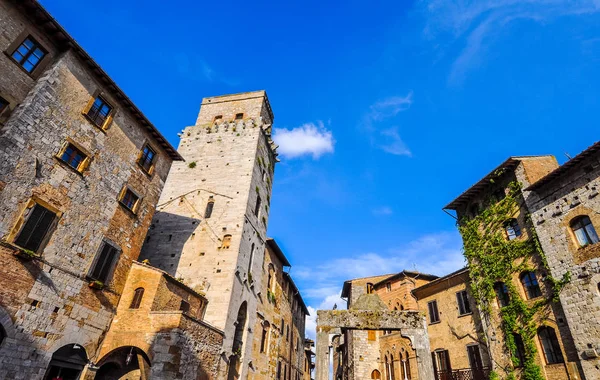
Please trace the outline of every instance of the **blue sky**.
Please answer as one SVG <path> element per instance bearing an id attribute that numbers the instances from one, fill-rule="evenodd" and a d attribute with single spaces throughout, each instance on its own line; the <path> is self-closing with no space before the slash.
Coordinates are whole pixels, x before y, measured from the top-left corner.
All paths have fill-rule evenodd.
<path id="1" fill-rule="evenodd" d="M 84 2 L 73 0 L 41 0 L 46 7 L 114 79 L 174 145 L 178 144 L 177 132 L 194 123 L 202 97 L 261 89 L 267 90 L 275 115 L 276 141 L 280 144 L 281 162 L 276 168 L 269 231 L 278 241 L 294 265 L 291 271 L 311 308 L 332 307 L 345 279 L 411 268 L 440 275 L 462 266 L 461 245 L 453 220 L 441 211 L 442 207 L 510 155 L 553 154 L 562 162 L 598 140 L 600 70 L 600 1 L 508 0 L 453 1 L 449 0 L 321 2 L 175 1 L 170 9 L 159 0 Z"/>

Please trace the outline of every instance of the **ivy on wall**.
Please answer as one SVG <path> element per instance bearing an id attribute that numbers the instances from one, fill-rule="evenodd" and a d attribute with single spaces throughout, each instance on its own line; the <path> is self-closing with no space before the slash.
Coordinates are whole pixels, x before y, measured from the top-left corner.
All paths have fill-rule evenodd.
<path id="1" fill-rule="evenodd" d="M 514 367 L 522 366 L 521 378 L 525 380 L 544 380 L 541 368 L 535 361 L 537 350 L 535 339 L 538 327 L 535 320 L 536 314 L 549 306 L 551 302 L 556 302 L 561 288 L 569 279 L 568 272 L 560 282 L 550 276 L 546 260 L 528 214 L 525 218 L 526 235 L 508 241 L 505 232 L 505 223 L 514 218 L 523 202 L 520 183 L 514 181 L 508 184 L 506 192 L 487 201 L 481 211 L 475 216 L 462 218 L 459 222 L 459 229 L 464 241 L 464 252 L 469 264 L 472 293 L 485 320 L 489 323 L 492 313 L 492 304 L 496 298 L 495 284 L 502 281 L 507 287 L 509 298 L 506 305 L 500 309 L 501 326 L 507 351 L 511 357 L 513 367 L 505 370 L 508 374 L 507 379 L 515 379 Z M 527 302 L 522 299 L 513 281 L 514 276 L 526 271 L 535 271 L 530 262 L 540 261 L 548 276 L 544 278 L 552 291 L 552 297 L 534 300 Z M 524 348 L 524 360 L 521 364 L 517 354 L 517 345 L 513 334 L 520 334 Z M 492 373 L 490 379 L 501 379 L 496 373 Z M 496 172 L 496 178 L 503 174 Z"/>

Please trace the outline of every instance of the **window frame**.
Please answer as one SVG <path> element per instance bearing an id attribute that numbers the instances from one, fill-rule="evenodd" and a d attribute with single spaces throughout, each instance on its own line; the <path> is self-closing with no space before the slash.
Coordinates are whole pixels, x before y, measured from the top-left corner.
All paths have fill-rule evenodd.
<path id="1" fill-rule="evenodd" d="M 469 300 L 468 293 L 466 289 L 463 289 L 463 290 L 456 292 L 456 296 L 458 308 L 459 310 L 459 317 L 468 315 L 472 314 L 471 306 Z"/>
<path id="2" fill-rule="evenodd" d="M 494 291 L 496 295 L 496 300 L 500 308 L 504 307 L 509 305 L 510 301 L 510 293 L 508 287 L 504 282 L 500 281 L 499 281 L 495 283 L 494 284 Z M 499 287 L 502 287 L 502 294 L 499 294 L 498 289 L 499 291 Z M 504 296 L 501 299 L 500 295 Z"/>
<path id="3" fill-rule="evenodd" d="M 142 170 L 145 174 L 152 175 L 154 172 L 155 168 L 158 158 L 158 153 L 156 149 L 149 143 L 147 142 L 143 144 L 142 148 L 139 153 L 136 161 L 138 165 Z M 150 150 L 153 154 L 149 164 L 148 168 L 145 167 L 142 161 L 146 155 L 145 154 L 146 149 Z M 143 161 L 146 162 L 146 160 Z"/>
<path id="4" fill-rule="evenodd" d="M 258 218 L 260 217 L 260 211 L 262 203 L 262 200 L 259 194 L 257 194 L 257 197 L 254 211 L 254 215 Z"/>
<path id="5" fill-rule="evenodd" d="M 428 308 L 429 322 L 430 326 L 432 324 L 440 323 L 442 321 L 441 320 L 437 303 L 437 300 L 432 300 L 427 303 Z M 433 312 L 433 308 L 435 308 L 435 314 Z M 435 320 L 434 320 L 433 316 L 435 315 Z"/>
<path id="6" fill-rule="evenodd" d="M 113 102 L 110 102 L 102 91 L 97 90 L 88 101 L 87 106 L 83 109 L 82 113 L 87 120 L 93 125 L 97 128 L 104 132 L 108 130 L 113 120 L 116 113 L 116 109 Z M 100 99 L 104 104 L 110 108 L 110 110 L 101 125 L 90 115 L 90 112 L 95 103 L 97 99 Z"/>
<path id="7" fill-rule="evenodd" d="M 139 309 L 144 295 L 145 290 L 143 287 L 139 287 L 134 290 L 134 294 L 132 300 L 130 304 L 129 309 Z"/>
<path id="8" fill-rule="evenodd" d="M 527 299 L 534 299 L 542 296 L 543 294 L 541 289 L 540 284 L 534 271 L 525 271 L 520 274 L 519 278 Z M 526 283 L 526 279 L 529 279 L 530 284 L 529 287 Z M 530 290 L 530 288 L 535 290 L 534 295 Z M 533 285 L 532 277 L 535 282 Z"/>
<path id="9" fill-rule="evenodd" d="M 6 99 L 4 97 L 0 96 L 0 115 L 10 107 L 10 102 Z"/>
<path id="10" fill-rule="evenodd" d="M 135 215 L 136 215 L 142 201 L 142 197 L 136 192 L 128 186 L 126 184 L 122 189 L 118 197 L 118 202 L 122 207 Z M 132 207 L 129 207 L 124 201 L 125 197 L 128 192 L 129 192 L 136 198 Z"/>
<path id="11" fill-rule="evenodd" d="M 537 331 L 537 335 L 542 351 L 544 355 L 544 359 L 547 365 L 558 364 L 564 363 L 564 356 L 555 329 L 549 326 L 541 326 Z M 543 331 L 548 334 L 547 339 L 549 339 L 550 351 L 546 351 L 548 347 L 544 344 L 544 341 L 540 333 Z"/>
<path id="12" fill-rule="evenodd" d="M 68 136 L 58 152 L 55 156 L 62 164 L 73 170 L 79 174 L 83 174 L 88 168 L 91 162 L 91 156 L 90 152 L 70 138 Z M 69 162 L 62 158 L 66 152 L 70 145 L 82 154 L 83 158 L 79 163 L 77 167 L 72 166 Z"/>
<path id="13" fill-rule="evenodd" d="M 507 220 L 503 223 L 504 230 L 507 240 L 511 241 L 519 238 L 524 235 L 521 227 L 517 219 L 516 218 L 512 218 Z"/>
<path id="14" fill-rule="evenodd" d="M 206 209 L 205 207 L 204 219 L 209 219 L 212 215 L 212 213 L 214 209 L 214 205 L 215 201 L 213 197 L 214 196 L 209 196 L 209 200 L 207 202 Z"/>
<path id="15" fill-rule="evenodd" d="M 17 242 L 24 228 L 27 224 L 34 211 L 35 207 L 39 206 L 47 210 L 55 215 L 52 221 L 47 229 L 36 250 L 30 250 L 39 255 L 41 255 L 55 230 L 63 213 L 42 200 L 36 197 L 32 197 L 27 203 L 20 215 L 7 240 L 11 242 L 13 245 L 22 249 L 28 249 L 28 248 L 20 246 Z"/>
<path id="16" fill-rule="evenodd" d="M 8 47 L 5 51 L 5 53 L 13 63 L 17 65 L 21 70 L 32 78 L 36 79 L 50 61 L 51 54 L 49 49 L 45 45 L 40 42 L 40 38 L 29 30 L 24 30 Z M 33 53 L 29 53 L 34 51 L 37 46 L 44 54 L 29 72 L 18 60 L 16 60 L 13 56 L 16 51 L 21 47 L 28 38 L 33 42 L 34 46 L 35 47 L 28 52 L 27 58 L 22 58 L 26 61 Z"/>
<path id="17" fill-rule="evenodd" d="M 86 278 L 90 280 L 102 282 L 104 286 L 108 286 L 112 280 L 113 276 L 122 252 L 121 248 L 115 243 L 106 238 L 103 238 L 101 243 L 87 272 Z M 115 253 L 111 262 L 110 267 L 106 275 L 106 279 L 104 280 L 94 277 L 93 274 L 99 261 L 105 246 L 108 246 L 113 249 Z"/>
<path id="18" fill-rule="evenodd" d="M 581 248 L 585 247 L 589 245 L 597 244 L 600 240 L 599 236 L 591 219 L 588 215 L 579 215 L 569 222 L 569 226 L 574 236 L 574 239 L 578 247 Z M 587 242 L 582 242 L 579 235 L 576 231 L 582 231 L 583 235 Z M 591 232 L 588 229 L 589 226 L 591 228 Z M 578 228 L 574 227 L 578 224 Z M 593 235 L 590 234 L 593 232 Z"/>

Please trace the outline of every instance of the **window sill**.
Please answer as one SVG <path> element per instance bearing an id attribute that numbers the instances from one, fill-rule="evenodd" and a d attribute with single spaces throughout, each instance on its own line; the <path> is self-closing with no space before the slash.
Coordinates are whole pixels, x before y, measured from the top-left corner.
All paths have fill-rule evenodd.
<path id="1" fill-rule="evenodd" d="M 87 113 L 83 113 L 82 111 L 82 114 L 87 121 L 93 126 L 100 131 L 105 134 L 107 133 L 108 125 L 107 127 L 106 122 L 104 125 L 100 126 L 92 119 L 91 119 Z"/>
<path id="2" fill-rule="evenodd" d="M 12 57 L 12 54 L 7 51 L 4 51 L 4 54 L 8 57 L 10 61 L 16 65 L 22 71 L 29 76 L 32 80 L 36 80 L 38 76 L 34 74 L 39 66 L 39 63 L 35 66 L 31 72 L 27 71 L 23 66 Z M 40 62 L 41 64 L 41 59 Z"/>
<path id="3" fill-rule="evenodd" d="M 435 322 L 430 322 L 429 325 L 434 325 L 442 323 L 440 322 L 442 321 L 437 321 Z"/>
<path id="4" fill-rule="evenodd" d="M 137 213 L 124 204 L 119 200 L 118 203 L 121 207 L 121 208 L 125 210 L 132 216 L 136 218 L 137 218 Z"/>
<path id="5" fill-rule="evenodd" d="M 460 314 L 459 313 L 458 318 L 464 317 L 471 316 L 472 316 L 473 313 L 471 312 L 468 313 Z"/>
<path id="6" fill-rule="evenodd" d="M 12 254 L 16 257 L 22 259 L 26 261 L 35 260 L 41 259 L 41 255 L 32 251 L 28 250 L 17 245 L 6 241 L 0 241 L 0 246 L 2 246 L 13 250 Z"/>
<path id="7" fill-rule="evenodd" d="M 137 165 L 144 174 L 150 178 L 152 178 L 154 173 L 154 165 L 151 166 L 149 170 L 146 170 L 138 161 L 137 164 Z"/>
<path id="8" fill-rule="evenodd" d="M 84 176 L 84 172 L 82 172 L 75 168 L 70 165 L 59 157 L 57 156 L 53 156 L 56 161 L 62 166 L 82 177 Z"/>

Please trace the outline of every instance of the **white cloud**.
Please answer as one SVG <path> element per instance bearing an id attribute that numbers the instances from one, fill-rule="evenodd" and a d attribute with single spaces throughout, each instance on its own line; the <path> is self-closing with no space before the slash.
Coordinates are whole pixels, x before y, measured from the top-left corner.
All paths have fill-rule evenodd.
<path id="1" fill-rule="evenodd" d="M 283 156 L 290 158 L 299 157 L 305 155 L 312 155 L 313 159 L 317 159 L 324 154 L 334 152 L 334 141 L 332 132 L 326 129 L 321 121 L 315 123 L 306 123 L 299 127 L 290 130 L 286 129 L 275 128 L 273 138 L 275 142 L 279 145 L 278 152 Z"/>
<path id="2" fill-rule="evenodd" d="M 390 154 L 397 155 L 411 156 L 412 154 L 410 150 L 401 138 L 399 131 L 399 127 L 386 125 L 388 121 L 394 118 L 401 112 L 408 110 L 413 102 L 413 94 L 411 90 L 406 96 L 394 96 L 379 101 L 370 106 L 362 121 L 362 126 L 370 136 L 372 145 Z"/>
<path id="3" fill-rule="evenodd" d="M 379 207 L 372 210 L 372 214 L 380 216 L 391 215 L 393 214 L 393 210 L 388 206 L 381 206 L 383 207 Z"/>
<path id="4" fill-rule="evenodd" d="M 462 49 L 452 64 L 448 80 L 452 83 L 458 83 L 462 81 L 468 72 L 484 62 L 486 50 L 496 36 L 505 31 L 509 24 L 516 20 L 525 19 L 541 22 L 546 22 L 560 17 L 574 15 L 587 15 L 600 12 L 600 2 L 596 0 L 577 0 L 571 1 L 557 0 L 423 0 L 419 4 L 421 9 L 427 20 L 425 35 L 433 41 L 435 46 L 439 46 L 438 36 L 450 37 L 450 45 L 460 40 L 463 44 Z"/>

